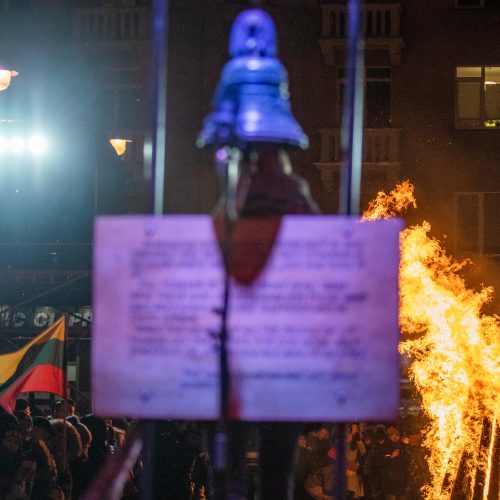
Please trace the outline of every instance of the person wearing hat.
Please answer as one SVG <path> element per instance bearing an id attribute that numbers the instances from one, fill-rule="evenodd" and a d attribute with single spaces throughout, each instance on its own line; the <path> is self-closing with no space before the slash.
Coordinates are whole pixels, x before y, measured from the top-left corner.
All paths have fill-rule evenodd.
<path id="1" fill-rule="evenodd" d="M 66 400 L 62 399 L 58 399 L 53 402 L 52 409 L 52 418 L 57 419 L 63 419 L 67 417 L 67 416 L 71 416 L 75 414 L 76 405 L 73 399 L 67 398 Z"/>
<path id="2" fill-rule="evenodd" d="M 24 398 L 17 398 L 14 410 L 16 412 L 24 412 L 28 415 L 31 415 L 31 410 L 30 405 L 28 400 Z"/>

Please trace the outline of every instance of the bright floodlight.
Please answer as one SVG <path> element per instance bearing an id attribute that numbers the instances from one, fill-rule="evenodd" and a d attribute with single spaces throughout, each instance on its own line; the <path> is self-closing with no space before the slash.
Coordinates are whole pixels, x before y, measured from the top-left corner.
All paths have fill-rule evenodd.
<path id="1" fill-rule="evenodd" d="M 32 136 L 29 141 L 29 149 L 32 154 L 36 155 L 40 155 L 44 153 L 47 149 L 47 143 L 46 139 L 42 136 L 37 134 Z"/>
<path id="2" fill-rule="evenodd" d="M 24 139 L 21 137 L 15 137 L 11 139 L 10 144 L 10 148 L 11 152 L 18 154 L 23 153 L 25 149 L 26 145 Z"/>

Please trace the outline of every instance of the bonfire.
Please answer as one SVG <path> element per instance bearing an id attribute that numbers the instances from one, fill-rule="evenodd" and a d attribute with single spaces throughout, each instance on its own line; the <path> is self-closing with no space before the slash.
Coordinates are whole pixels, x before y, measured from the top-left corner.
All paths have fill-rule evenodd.
<path id="1" fill-rule="evenodd" d="M 431 225 L 427 222 L 404 229 L 401 235 L 400 288 L 400 322 L 402 338 L 399 347 L 400 353 L 407 355 L 411 361 L 409 375 L 421 398 L 423 411 L 429 422 L 424 434 L 423 445 L 426 449 L 431 481 L 424 489 L 425 498 L 431 500 L 476 497 L 478 484 L 482 489 L 481 498 L 487 499 L 493 462 L 493 451 L 500 414 L 500 322 L 499 316 L 482 314 L 482 308 L 492 299 L 493 289 L 487 286 L 479 290 L 469 288 L 459 273 L 469 261 L 459 262 L 447 254 L 438 240 L 430 236 Z M 410 205 L 416 207 L 412 184 L 407 181 L 399 184 L 390 194 L 380 192 L 363 215 L 364 221 L 401 215 Z"/>

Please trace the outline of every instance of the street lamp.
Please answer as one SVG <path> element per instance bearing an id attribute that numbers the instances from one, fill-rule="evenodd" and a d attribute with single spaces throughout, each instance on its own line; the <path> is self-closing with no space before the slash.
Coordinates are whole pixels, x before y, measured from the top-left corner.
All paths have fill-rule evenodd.
<path id="1" fill-rule="evenodd" d="M 46 153 L 49 145 L 47 139 L 42 135 L 38 133 L 28 136 L 26 134 L 6 135 L 0 132 L 0 156 L 9 155 L 21 156 L 27 153 L 33 156 L 40 156 Z"/>
<path id="2" fill-rule="evenodd" d="M 4 69 L 0 68 L 0 91 L 5 90 L 9 87 L 11 83 L 11 79 L 19 74 L 17 71 Z"/>
<path id="3" fill-rule="evenodd" d="M 122 156 L 125 152 L 126 151 L 127 143 L 132 142 L 132 141 L 128 139 L 118 138 L 113 138 L 109 140 L 111 144 L 115 150 L 118 156 Z"/>

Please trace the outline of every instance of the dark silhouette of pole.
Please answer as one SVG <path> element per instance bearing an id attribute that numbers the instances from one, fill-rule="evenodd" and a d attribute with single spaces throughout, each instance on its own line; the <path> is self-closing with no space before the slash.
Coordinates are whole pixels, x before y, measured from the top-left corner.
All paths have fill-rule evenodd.
<path id="1" fill-rule="evenodd" d="M 344 215 L 358 215 L 360 208 L 360 194 L 362 163 L 363 124 L 364 106 L 364 46 L 363 21 L 363 0 L 348 0 L 348 31 L 346 65 L 346 74 L 347 78 L 344 95 L 341 132 L 341 152 L 342 156 L 340 194 L 339 199 L 339 214 Z M 336 428 L 336 469 L 334 489 L 334 498 L 340 500 L 344 498 L 346 481 L 345 439 L 346 423 L 337 423 Z"/>
<path id="2" fill-rule="evenodd" d="M 152 11 L 152 56 L 151 107 L 152 119 L 150 163 L 145 174 L 151 180 L 152 188 L 152 214 L 163 215 L 166 147 L 167 86 L 167 44 L 168 22 L 168 0 L 154 0 Z"/>
<path id="3" fill-rule="evenodd" d="M 150 211 L 155 215 L 162 215 L 164 207 L 164 190 L 165 174 L 166 140 L 167 92 L 167 46 L 168 24 L 168 10 L 169 4 L 168 0 L 153 0 L 152 11 L 152 50 L 151 111 L 152 125 L 151 129 L 150 156 L 147 161 L 145 176 L 151 183 L 151 192 Z M 143 469 L 140 486 L 142 500 L 151 500 L 154 496 L 155 446 L 155 438 L 156 426 L 153 420 L 143 422 L 141 429 L 143 448 L 142 456 L 143 462 Z"/>
<path id="4" fill-rule="evenodd" d="M 231 241 L 234 224 L 238 216 L 236 201 L 237 188 L 239 169 L 240 151 L 236 148 L 223 147 L 217 150 L 215 156 L 216 167 L 219 176 L 223 181 L 224 210 L 223 217 L 223 233 L 221 244 L 225 270 L 224 281 L 223 304 L 220 311 L 221 325 L 218 337 L 219 365 L 220 376 L 219 381 L 219 418 L 216 425 L 214 451 L 215 490 L 217 499 L 226 500 L 228 493 L 228 462 L 229 434 L 228 430 L 229 420 L 230 377 L 227 344 L 229 339 L 228 326 L 228 317 L 230 301 L 230 271 Z"/>
<path id="5" fill-rule="evenodd" d="M 346 74 L 347 78 L 344 95 L 341 131 L 341 150 L 342 160 L 339 211 L 341 215 L 355 215 L 359 213 L 362 158 L 364 99 L 364 37 L 362 32 L 363 24 L 363 0 L 349 0 L 348 7 L 348 30 L 346 68 Z"/>

